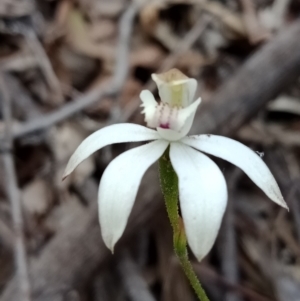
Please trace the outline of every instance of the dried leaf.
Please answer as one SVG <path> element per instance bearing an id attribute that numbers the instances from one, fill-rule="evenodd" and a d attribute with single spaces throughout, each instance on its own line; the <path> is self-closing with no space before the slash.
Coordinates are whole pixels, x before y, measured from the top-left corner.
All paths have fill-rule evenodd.
<path id="1" fill-rule="evenodd" d="M 24 0 L 20 1 L 16 0 L 1 0 L 0 3 L 0 16 L 9 18 L 16 17 L 21 17 L 26 15 L 30 15 L 34 10 L 35 8 L 35 4 L 33 0 Z"/>
<path id="2" fill-rule="evenodd" d="M 22 195 L 23 203 L 27 211 L 32 214 L 36 214 L 40 215 L 45 214 L 51 203 L 53 199 L 53 196 L 51 190 L 47 181 L 43 179 L 38 178 L 31 182 L 22 189 Z"/>
<path id="3" fill-rule="evenodd" d="M 267 107 L 269 111 L 285 112 L 288 113 L 296 114 L 300 115 L 300 99 L 285 95 L 280 95 L 282 96 L 277 97 L 274 101 L 269 103 L 268 107 Z"/>
<path id="4" fill-rule="evenodd" d="M 76 148 L 82 141 L 86 136 L 83 130 L 79 128 L 76 124 L 70 123 L 66 123 L 52 131 L 53 143 L 53 150 L 56 161 L 58 164 L 58 170 L 56 174 L 56 179 L 57 187 L 63 187 L 69 183 L 66 181 L 62 182 L 61 178 L 66 164 L 72 154 Z M 94 161 L 92 157 L 89 157 L 83 162 L 78 167 L 71 176 L 69 180 L 78 185 L 81 183 L 89 176 L 93 173 L 94 169 Z"/>

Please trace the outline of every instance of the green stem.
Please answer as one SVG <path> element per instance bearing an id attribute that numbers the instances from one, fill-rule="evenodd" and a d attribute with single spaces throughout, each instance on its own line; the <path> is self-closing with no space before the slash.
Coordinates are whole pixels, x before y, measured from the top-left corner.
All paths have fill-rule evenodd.
<path id="1" fill-rule="evenodd" d="M 160 181 L 161 187 L 165 200 L 168 215 L 174 232 L 178 232 L 179 228 L 179 223 L 178 200 L 178 178 L 171 164 L 169 157 L 169 147 L 161 158 L 160 157 L 159 163 Z"/>
<path id="2" fill-rule="evenodd" d="M 165 199 L 166 207 L 167 211 L 173 230 L 173 243 L 175 252 L 186 275 L 197 296 L 200 301 L 209 301 L 209 300 L 196 275 L 190 262 L 188 257 L 187 244 L 184 228 L 181 217 L 179 216 L 178 203 L 178 178 L 171 164 L 169 157 L 169 149 L 167 149 L 163 156 L 159 159 L 159 167 L 161 188 Z"/>

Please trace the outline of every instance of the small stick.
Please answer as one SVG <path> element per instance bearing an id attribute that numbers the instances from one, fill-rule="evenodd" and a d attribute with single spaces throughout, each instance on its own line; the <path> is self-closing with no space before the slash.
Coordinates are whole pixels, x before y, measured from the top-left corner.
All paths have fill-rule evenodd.
<path id="1" fill-rule="evenodd" d="M 255 7 L 253 0 L 240 0 L 243 12 L 242 15 L 245 27 L 248 34 L 248 37 L 251 44 L 256 44 L 264 41 L 270 38 L 271 37 L 271 33 L 261 25 L 258 18 L 256 14 Z"/>
<path id="2" fill-rule="evenodd" d="M 19 282 L 19 301 L 31 301 L 30 292 L 30 286 L 28 272 L 26 250 L 24 240 L 22 210 L 20 200 L 20 194 L 18 189 L 16 176 L 13 157 L 11 153 L 12 146 L 11 127 L 12 123 L 11 110 L 10 97 L 6 89 L 6 88 L 3 72 L 0 76 L 0 88 L 2 95 L 3 114 L 5 125 L 5 137 L 2 150 L 2 156 L 4 168 L 4 177 L 6 182 L 5 185 L 7 192 L 7 196 L 10 202 L 13 223 L 14 241 L 14 258 L 17 271 L 17 275 Z"/>
<path id="3" fill-rule="evenodd" d="M 25 36 L 26 42 L 29 48 L 34 54 L 35 55 L 49 87 L 54 96 L 55 102 L 60 104 L 63 100 L 63 95 L 61 86 L 57 77 L 53 69 L 50 61 L 41 43 L 33 30 L 31 30 L 27 32 L 26 31 Z"/>
<path id="4" fill-rule="evenodd" d="M 222 231 L 220 247 L 221 261 L 221 269 L 224 276 L 231 284 L 237 285 L 239 281 L 239 269 L 237 259 L 238 261 L 237 247 L 236 234 L 234 224 L 234 218 L 235 214 L 234 210 L 233 197 L 235 195 L 235 191 L 237 182 L 242 174 L 242 171 L 239 169 L 235 169 L 232 173 L 229 179 L 228 188 L 231 196 L 229 198 L 226 212 L 224 217 Z M 240 295 L 234 291 L 230 291 L 225 293 L 224 300 L 227 301 L 240 301 L 241 299 Z"/>
<path id="5" fill-rule="evenodd" d="M 68 118 L 90 106 L 106 96 L 117 94 L 122 88 L 128 72 L 128 55 L 132 30 L 134 23 L 134 18 L 137 12 L 138 8 L 137 4 L 134 3 L 129 6 L 122 16 L 119 25 L 119 38 L 116 57 L 116 66 L 114 76 L 111 82 L 105 90 L 102 86 L 88 93 L 65 105 L 53 112 L 41 116 L 31 121 L 26 122 L 12 132 L 13 138 L 17 138 L 37 131 L 44 130 Z"/>
<path id="6" fill-rule="evenodd" d="M 122 281 L 124 287 L 131 301 L 155 301 L 154 297 L 150 291 L 148 286 L 145 280 L 142 276 L 136 264 L 131 258 L 127 251 L 123 251 L 120 257 L 121 257 L 118 263 L 118 271 Z"/>

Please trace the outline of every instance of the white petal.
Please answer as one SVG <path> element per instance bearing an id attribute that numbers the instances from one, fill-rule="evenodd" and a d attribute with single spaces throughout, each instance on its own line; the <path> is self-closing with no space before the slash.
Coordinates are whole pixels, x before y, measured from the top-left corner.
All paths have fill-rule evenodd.
<path id="1" fill-rule="evenodd" d="M 157 126 L 159 121 L 158 120 L 159 115 L 157 113 L 157 108 L 158 104 L 155 99 L 152 93 L 148 90 L 143 90 L 140 94 L 141 102 L 142 100 L 142 104 L 141 106 L 145 109 L 140 113 L 145 114 L 145 121 L 147 125 L 148 126 L 154 128 Z"/>
<path id="2" fill-rule="evenodd" d="M 176 142 L 171 144 L 170 153 L 170 159 L 179 179 L 179 196 L 182 215 L 188 242 L 193 252 L 199 261 L 209 252 L 214 243 L 219 230 L 220 226 L 227 202 L 227 192 L 226 183 L 223 174 L 215 163 L 205 155 L 197 151 L 190 147 L 180 143 Z"/>
<path id="3" fill-rule="evenodd" d="M 168 142 L 162 140 L 158 140 L 147 144 L 127 151 L 116 158 L 110 163 L 104 172 L 100 182 L 98 199 L 99 205 L 99 217 L 103 240 L 107 247 L 113 251 L 114 246 L 123 233 L 130 213 L 142 178 L 147 169 L 162 155 L 168 146 Z"/>
<path id="4" fill-rule="evenodd" d="M 183 137 L 186 136 L 179 132 L 173 131 L 175 130 L 160 128 L 158 126 L 157 131 L 158 133 L 161 137 L 162 138 L 168 141 L 175 141 L 179 140 Z"/>
<path id="5" fill-rule="evenodd" d="M 180 126 L 180 131 L 184 136 L 187 135 L 191 128 L 197 109 L 201 102 L 201 98 L 199 98 L 187 107 L 181 110 L 179 110 L 178 115 L 178 121 L 177 121 Z"/>
<path id="6" fill-rule="evenodd" d="M 80 163 L 96 151 L 108 145 L 115 143 L 130 142 L 147 141 L 151 140 L 160 139 L 160 135 L 155 131 L 139 125 L 126 123 L 121 124 L 116 124 L 106 127 L 95 132 L 89 136 L 80 144 L 71 157 L 68 163 L 64 173 L 63 178 L 67 177 Z"/>
<path id="7" fill-rule="evenodd" d="M 229 138 L 213 135 L 201 135 L 197 136 L 185 137 L 182 142 L 199 150 L 226 160 L 242 169 L 257 186 L 262 189 L 271 200 L 285 208 L 288 208 L 284 200 L 277 183 L 271 172 L 259 155 L 246 146 L 239 142 Z"/>

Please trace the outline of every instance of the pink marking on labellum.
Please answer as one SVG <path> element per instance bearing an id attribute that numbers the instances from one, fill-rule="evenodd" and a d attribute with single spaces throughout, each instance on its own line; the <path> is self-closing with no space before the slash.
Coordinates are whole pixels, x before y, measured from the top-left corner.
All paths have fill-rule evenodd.
<path id="1" fill-rule="evenodd" d="M 160 126 L 160 128 L 169 129 L 170 127 L 169 128 L 169 123 L 165 123 L 167 124 L 160 124 L 159 128 Z"/>

